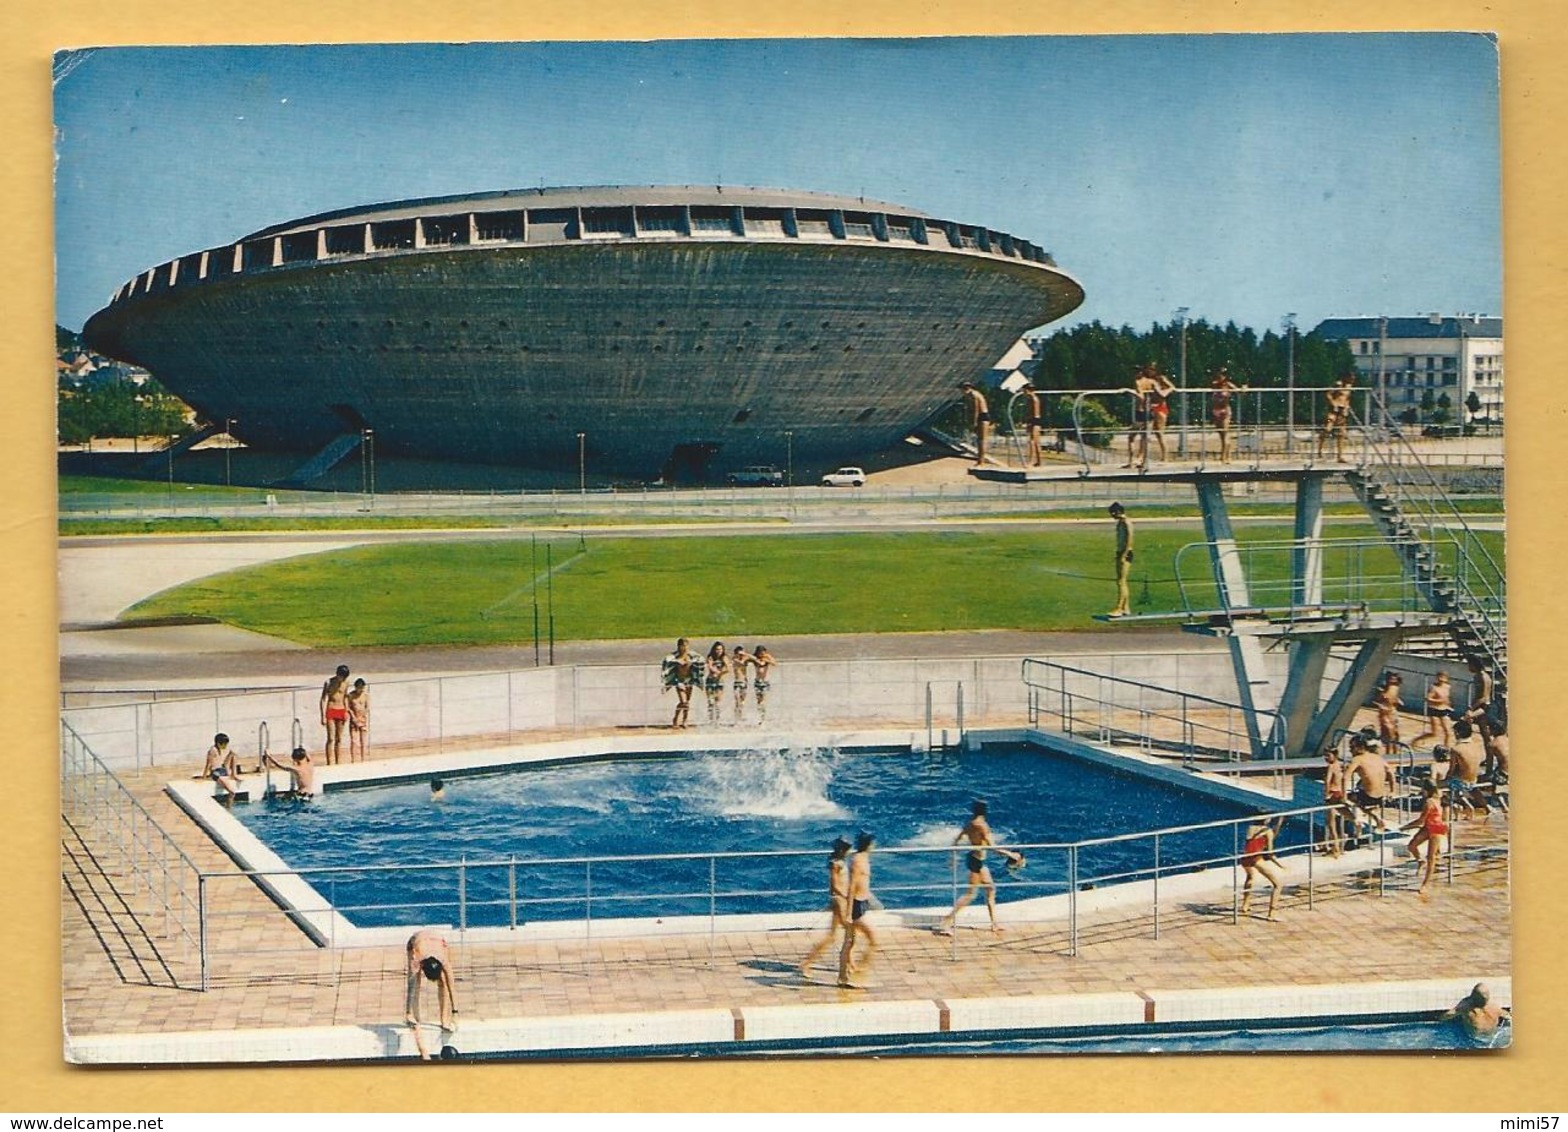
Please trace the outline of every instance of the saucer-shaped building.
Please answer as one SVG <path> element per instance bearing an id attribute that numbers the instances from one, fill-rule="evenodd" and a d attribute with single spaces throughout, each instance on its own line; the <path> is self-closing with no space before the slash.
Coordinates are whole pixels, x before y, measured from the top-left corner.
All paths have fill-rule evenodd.
<path id="1" fill-rule="evenodd" d="M 256 448 L 315 452 L 343 435 L 373 429 L 377 453 L 575 470 L 581 454 L 593 470 L 640 478 L 715 475 L 743 465 L 794 461 L 799 469 L 849 461 L 896 443 L 955 399 L 955 383 L 981 375 L 1027 330 L 1061 317 L 1082 303 L 1083 289 L 1037 245 L 1002 232 L 880 202 L 815 193 L 711 187 L 557 188 L 434 198 L 340 210 L 292 221 L 150 268 L 125 284 L 83 330 L 94 350 L 145 367 L 203 416 Z"/>

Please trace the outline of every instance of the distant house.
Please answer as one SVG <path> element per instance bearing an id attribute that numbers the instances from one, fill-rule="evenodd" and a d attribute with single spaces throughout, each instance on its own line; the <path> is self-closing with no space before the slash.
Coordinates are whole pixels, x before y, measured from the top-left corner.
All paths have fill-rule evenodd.
<path id="1" fill-rule="evenodd" d="M 1444 316 L 1434 313 L 1425 316 L 1328 318 L 1312 331 L 1322 339 L 1346 342 L 1355 360 L 1358 384 L 1384 389 L 1391 415 L 1398 416 L 1408 408 L 1419 408 L 1427 390 L 1435 397 L 1448 393 L 1454 421 L 1466 420 L 1466 402 L 1473 391 L 1481 405 L 1479 417 L 1499 422 L 1503 415 L 1503 319 L 1481 315 Z"/>

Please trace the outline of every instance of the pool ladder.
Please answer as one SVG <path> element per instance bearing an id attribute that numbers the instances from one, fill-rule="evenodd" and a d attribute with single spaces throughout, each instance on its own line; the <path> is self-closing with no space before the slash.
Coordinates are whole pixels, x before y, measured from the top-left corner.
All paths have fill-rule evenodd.
<path id="1" fill-rule="evenodd" d="M 257 737 L 258 765 L 265 776 L 265 796 L 270 797 L 274 791 L 271 779 L 272 767 L 266 758 L 269 753 L 270 729 L 269 724 L 265 719 L 258 723 Z M 304 746 L 302 721 L 297 717 L 292 720 L 290 752 L 295 749 Z"/>
<path id="2" fill-rule="evenodd" d="M 928 750 L 945 749 L 963 746 L 966 731 L 965 718 L 965 686 L 963 681 L 927 681 L 925 691 L 925 719 Z M 936 742 L 935 711 L 936 685 L 952 683 L 955 689 L 954 698 L 957 736 L 956 743 L 949 743 L 947 727 L 941 728 L 940 743 Z"/>

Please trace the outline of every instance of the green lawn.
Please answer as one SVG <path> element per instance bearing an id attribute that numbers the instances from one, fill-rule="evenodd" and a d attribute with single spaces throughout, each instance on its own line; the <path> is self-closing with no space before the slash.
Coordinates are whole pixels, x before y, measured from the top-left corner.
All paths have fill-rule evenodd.
<path id="1" fill-rule="evenodd" d="M 553 603 L 556 640 L 692 636 L 759 638 L 788 634 L 1000 629 L 1046 630 L 1110 628 L 1090 618 L 1113 604 L 1112 531 L 1100 528 L 1042 532 L 915 533 L 658 538 L 562 538 L 550 544 L 555 570 L 552 586 L 544 581 L 545 541 L 539 541 L 537 590 L 528 541 L 417 543 L 359 548 L 292 559 L 219 575 L 157 595 L 130 610 L 131 617 L 195 614 L 315 646 L 490 644 L 532 642 L 535 593 L 543 626 Z M 1138 529 L 1133 577 L 1135 612 L 1178 611 L 1183 603 L 1172 572 L 1177 550 L 1203 537 L 1193 529 Z M 1215 601 L 1205 556 L 1190 551 L 1181 558 L 1193 605 L 1210 609 Z M 1250 567 L 1262 585 L 1289 576 L 1286 552 L 1260 553 Z M 1246 545 L 1290 538 L 1288 526 L 1250 526 L 1240 533 Z M 1379 547 L 1366 555 L 1362 570 L 1393 575 L 1392 552 Z M 1372 535 L 1366 524 L 1330 524 L 1327 535 Z M 1324 566 L 1330 583 L 1348 564 L 1331 554 Z"/>

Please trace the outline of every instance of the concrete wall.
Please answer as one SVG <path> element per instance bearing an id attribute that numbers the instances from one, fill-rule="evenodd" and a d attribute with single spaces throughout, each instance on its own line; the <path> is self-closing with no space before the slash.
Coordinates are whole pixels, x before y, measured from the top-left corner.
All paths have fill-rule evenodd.
<path id="1" fill-rule="evenodd" d="M 374 684 L 370 740 L 373 747 L 420 743 L 435 747 L 487 737 L 592 729 L 662 727 L 671 722 L 675 693 L 662 690 L 657 665 L 560 667 Z M 960 683 L 966 724 L 1023 725 L 1027 712 L 1027 690 L 1021 678 L 1022 657 L 984 657 L 955 660 L 860 660 L 782 664 L 775 671 L 766 714 L 767 728 L 905 726 L 919 730 L 925 726 L 929 688 L 933 727 L 957 729 Z M 215 732 L 225 731 L 244 761 L 257 752 L 259 724 L 269 724 L 269 749 L 277 754 L 290 748 L 293 721 L 299 719 L 304 743 L 319 753 L 324 737 L 319 721 L 319 688 L 301 689 L 66 709 L 61 717 L 112 767 L 164 766 L 196 770 Z M 1234 683 L 1227 656 L 1211 651 L 1156 654 L 1063 655 L 1061 663 L 1226 699 Z M 699 691 L 694 693 L 690 719 L 694 726 L 709 726 L 706 697 Z M 721 701 L 720 725 L 735 726 L 734 700 L 727 689 Z M 759 718 L 754 695 L 747 700 L 739 726 L 756 729 Z"/>

